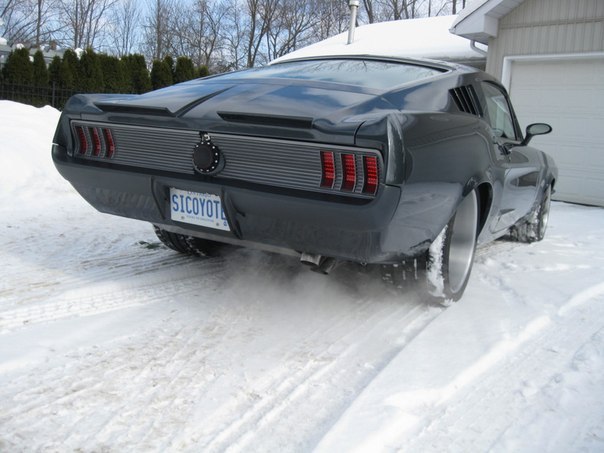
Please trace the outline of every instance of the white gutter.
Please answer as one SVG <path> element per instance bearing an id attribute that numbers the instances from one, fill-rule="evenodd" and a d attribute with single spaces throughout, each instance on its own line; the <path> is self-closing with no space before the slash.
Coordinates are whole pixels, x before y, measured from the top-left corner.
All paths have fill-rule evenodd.
<path id="1" fill-rule="evenodd" d="M 477 52 L 482 55 L 486 57 L 488 54 L 488 52 L 483 49 L 479 48 L 476 44 L 476 40 L 471 40 L 470 43 L 470 47 Z"/>

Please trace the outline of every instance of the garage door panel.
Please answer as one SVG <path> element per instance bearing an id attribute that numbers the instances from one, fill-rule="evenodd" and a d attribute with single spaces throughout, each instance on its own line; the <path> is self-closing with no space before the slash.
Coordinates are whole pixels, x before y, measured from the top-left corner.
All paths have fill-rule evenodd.
<path id="1" fill-rule="evenodd" d="M 590 107 L 594 93 L 580 94 L 575 92 L 566 94 L 562 96 L 556 93 L 557 99 L 552 99 L 552 94 L 543 93 L 541 95 L 528 92 L 521 93 L 513 92 L 513 100 L 514 106 L 520 118 L 525 116 L 524 120 L 531 121 L 531 115 L 544 115 L 567 118 L 571 117 L 578 118 L 585 120 L 593 119 L 593 115 L 602 114 L 603 110 L 601 107 Z"/>
<path id="2" fill-rule="evenodd" d="M 604 60 L 596 59 L 576 59 L 569 58 L 565 59 L 558 59 L 546 61 L 519 61 L 514 63 L 514 72 L 513 76 L 514 82 L 524 86 L 544 87 L 542 86 L 570 86 L 577 89 L 583 87 L 590 89 L 601 86 L 601 72 L 604 67 Z M 533 69 L 537 68 L 536 73 Z"/>
<path id="3" fill-rule="evenodd" d="M 510 93 L 519 121 L 522 127 L 535 122 L 545 122 L 551 124 L 554 130 L 549 136 L 536 137 L 532 143 L 536 147 L 548 152 L 556 161 L 559 168 L 559 183 L 556 198 L 568 201 L 604 205 L 604 58 L 598 59 L 572 59 L 549 61 L 517 61 L 512 64 Z"/>

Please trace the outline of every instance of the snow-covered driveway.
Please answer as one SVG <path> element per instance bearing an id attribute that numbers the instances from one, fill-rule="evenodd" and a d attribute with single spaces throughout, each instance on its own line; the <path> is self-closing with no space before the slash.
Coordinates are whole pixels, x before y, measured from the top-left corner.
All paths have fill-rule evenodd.
<path id="1" fill-rule="evenodd" d="M 183 257 L 160 246 L 149 225 L 96 213 L 56 173 L 50 159 L 50 144 L 58 113 L 50 108 L 38 109 L 0 100 L 0 232 L 0 451 L 312 451 L 555 451 L 604 451 L 604 209 L 554 203 L 550 230 L 542 244 L 520 245 L 501 241 L 479 251 L 473 275 L 463 300 L 449 307 L 426 306 L 412 290 L 395 290 L 358 266 L 343 266 L 327 278 L 310 272 L 293 258 L 230 248 L 219 257 L 204 260 Z"/>

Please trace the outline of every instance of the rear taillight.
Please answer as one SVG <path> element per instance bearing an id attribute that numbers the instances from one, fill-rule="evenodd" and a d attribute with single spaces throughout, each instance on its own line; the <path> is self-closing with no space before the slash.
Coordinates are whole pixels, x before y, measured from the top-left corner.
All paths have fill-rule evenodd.
<path id="1" fill-rule="evenodd" d="M 365 175 L 365 180 L 363 188 L 363 193 L 372 195 L 376 193 L 378 185 L 379 178 L 378 161 L 377 157 L 373 156 L 363 156 L 364 171 Z"/>
<path id="2" fill-rule="evenodd" d="M 78 140 L 79 147 L 78 150 L 79 154 L 85 155 L 87 153 L 88 149 L 88 143 L 86 135 L 82 126 L 76 126 L 75 128 Z"/>
<path id="3" fill-rule="evenodd" d="M 115 143 L 113 137 L 113 135 L 110 129 L 103 129 L 106 145 L 106 157 L 111 158 L 112 158 L 115 152 Z"/>
<path id="4" fill-rule="evenodd" d="M 351 154 L 342 154 L 342 158 L 343 178 L 342 185 L 341 189 L 345 191 L 353 191 L 355 187 L 357 178 L 356 167 L 356 162 L 355 155 Z"/>
<path id="5" fill-rule="evenodd" d="M 373 196 L 377 193 L 379 184 L 380 163 L 380 159 L 377 154 L 360 150 L 353 152 L 327 151 L 320 151 L 322 177 L 320 185 L 321 189 L 331 189 L 338 192 L 344 193 L 344 192 L 361 195 Z"/>
<path id="6" fill-rule="evenodd" d="M 93 146 L 92 152 L 95 157 L 99 157 L 101 150 L 101 143 L 100 136 L 98 130 L 98 128 L 91 127 L 90 129 L 89 127 L 90 134 L 92 138 Z"/>
<path id="7" fill-rule="evenodd" d="M 322 151 L 321 155 L 322 173 L 321 188 L 333 188 L 335 181 L 335 163 L 334 152 Z"/>
<path id="8" fill-rule="evenodd" d="M 116 144 L 112 130 L 108 128 L 83 125 L 74 125 L 73 128 L 76 137 L 77 154 L 82 156 L 112 159 L 116 152 Z"/>

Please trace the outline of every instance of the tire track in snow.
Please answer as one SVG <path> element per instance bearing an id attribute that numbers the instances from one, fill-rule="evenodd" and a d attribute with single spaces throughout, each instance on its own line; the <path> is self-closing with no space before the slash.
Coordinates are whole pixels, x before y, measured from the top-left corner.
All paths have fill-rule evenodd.
<path id="1" fill-rule="evenodd" d="M 597 333 L 604 329 L 604 305 L 600 294 L 600 299 L 592 299 L 592 304 L 584 311 L 579 310 L 568 314 L 563 323 L 557 318 L 551 319 L 520 344 L 505 353 L 493 357 L 497 362 L 480 375 L 480 379 L 474 379 L 456 388 L 456 393 L 449 398 L 446 405 L 440 401 L 427 401 L 426 405 L 432 405 L 432 410 L 424 411 L 424 420 L 417 424 L 423 428 L 399 446 L 404 451 L 423 451 L 427 449 L 437 451 L 489 451 L 499 444 L 500 439 L 511 427 L 517 427 L 518 420 L 529 407 L 535 409 L 538 398 L 548 386 L 558 387 L 562 382 L 561 376 L 568 370 L 576 353 Z M 537 440 L 536 445 L 545 445 Z"/>
<path id="2" fill-rule="evenodd" d="M 68 290 L 58 296 L 52 297 L 43 304 L 33 304 L 20 308 L 0 312 L 0 334 L 35 324 L 51 322 L 70 317 L 89 316 L 170 299 L 197 290 L 204 284 L 216 288 L 221 277 L 221 272 L 225 267 L 225 260 L 220 257 L 207 260 L 194 262 L 189 261 L 183 268 L 181 260 L 174 261 L 172 266 L 180 265 L 178 272 L 144 271 L 140 268 L 136 267 L 125 274 L 109 272 L 105 275 L 95 275 L 87 288 L 84 296 L 82 289 Z M 203 273 L 204 268 L 211 268 L 213 272 L 209 275 Z M 139 263 L 141 267 L 147 264 Z M 83 286 L 81 281 L 77 286 Z"/>
<path id="3" fill-rule="evenodd" d="M 53 382 L 53 387 L 44 384 L 40 386 L 30 385 L 27 391 L 15 394 L 17 399 L 27 397 L 33 393 L 34 398 L 29 403 L 21 402 L 19 409 L 6 414 L 9 418 L 19 420 L 19 414 L 25 419 L 20 428 L 28 428 L 34 419 L 33 426 L 50 416 L 43 408 L 44 404 L 37 396 L 46 394 L 56 388 L 60 390 L 54 398 L 50 395 L 52 405 L 69 406 L 75 401 L 99 398 L 96 390 L 103 385 L 98 383 L 98 377 L 103 375 L 107 368 L 118 374 L 124 373 L 129 377 L 119 380 L 126 389 L 132 388 L 136 391 L 153 368 L 165 370 L 161 387 L 158 382 L 151 385 L 153 397 L 144 394 L 145 401 L 132 405 L 132 399 L 124 398 L 128 403 L 107 415 L 103 426 L 99 427 L 98 434 L 91 437 L 95 443 L 101 438 L 111 435 L 118 424 L 126 427 L 129 432 L 136 429 L 130 426 L 132 418 L 127 417 L 123 420 L 122 413 L 136 415 L 137 420 L 166 418 L 165 411 L 154 411 L 153 401 L 168 402 L 172 405 L 180 406 L 172 391 L 168 390 L 175 379 L 179 379 L 185 374 L 191 375 L 184 384 L 176 387 L 181 390 L 197 385 L 194 379 L 205 367 L 194 367 L 205 362 L 205 355 L 200 352 L 212 347 L 225 332 L 229 323 L 234 319 L 227 314 L 216 319 L 203 330 L 193 326 L 166 334 L 163 330 L 157 337 L 153 331 L 152 342 L 145 341 L 136 347 L 143 357 L 142 363 L 137 361 L 124 363 L 124 357 L 131 357 L 130 348 L 121 349 L 108 360 L 104 360 L 97 366 L 93 365 L 91 371 L 85 367 L 74 372 L 84 378 L 79 382 L 97 382 L 96 384 L 75 389 L 71 388 L 73 370 L 62 370 L 47 379 L 42 380 Z M 185 273 L 195 275 L 187 280 L 187 284 L 197 289 L 211 290 L 199 275 L 199 265 Z M 173 284 L 164 286 L 165 282 L 160 282 L 160 291 L 152 287 L 153 295 L 160 298 L 164 295 L 173 296 Z M 217 260 L 197 261 L 207 267 L 212 265 L 212 276 L 221 275 L 221 270 L 216 271 Z M 124 290 L 109 294 L 116 299 L 127 299 L 128 293 Z M 203 390 L 192 394 L 192 400 L 203 398 Z M 175 369 L 174 363 L 181 362 L 181 370 L 176 370 L 177 378 L 173 376 Z M 176 420 L 181 423 L 182 408 L 178 408 Z M 76 363 L 89 358 L 76 355 Z M 143 369 L 133 373 L 132 367 Z M 182 282 L 175 283 L 185 290 Z M 224 260 L 219 260 L 220 265 L 224 268 Z M 184 359 L 178 360 L 181 355 L 185 355 Z M 208 381 L 213 380 L 212 373 Z M 31 376 L 35 382 L 37 376 Z M 186 364 L 193 363 L 193 368 Z M 190 395 L 190 388 L 185 392 Z M 60 391 L 66 388 L 65 394 Z M 135 292 L 140 288 L 134 288 Z"/>
<path id="4" fill-rule="evenodd" d="M 513 251 L 514 249 L 522 247 L 526 247 L 528 245 L 521 243 L 507 240 L 503 238 L 480 246 L 476 248 L 475 257 L 476 261 L 480 261 L 486 258 L 491 257 L 500 253 Z"/>
<path id="5" fill-rule="evenodd" d="M 164 249 L 154 250 L 140 250 L 134 246 L 126 252 L 122 253 L 108 252 L 84 259 L 72 259 L 61 261 L 60 265 L 54 260 L 53 264 L 17 266 L 15 271 L 9 268 L 5 274 L 0 295 L 5 306 L 22 305 L 37 301 L 43 298 L 51 298 L 59 291 L 63 292 L 80 288 L 84 285 L 116 279 L 120 280 L 145 274 L 152 270 L 181 266 L 196 261 L 194 258 L 180 255 Z"/>
<path id="6" fill-rule="evenodd" d="M 272 444 L 269 439 L 287 437 L 291 445 L 296 445 L 296 449 L 307 450 L 339 417 L 369 383 L 400 351 L 414 337 L 422 330 L 441 312 L 443 308 L 428 308 L 419 303 L 411 306 L 402 306 L 394 311 L 385 309 L 375 313 L 353 331 L 347 332 L 322 350 L 295 372 L 277 376 L 269 386 L 272 390 L 245 408 L 241 408 L 227 416 L 221 414 L 218 419 L 231 418 L 225 429 L 217 430 L 207 443 L 201 442 L 195 445 L 205 451 L 248 451 L 253 448 L 269 451 L 281 448 L 278 443 Z M 307 432 L 291 432 L 291 426 L 308 426 L 308 420 L 314 420 L 313 428 L 306 427 Z M 334 324 L 333 330 L 340 330 L 350 320 L 343 320 L 342 325 Z M 201 434 L 187 432 L 186 437 L 195 438 Z M 317 336 L 326 335 L 330 332 L 316 331 Z M 265 441 L 261 446 L 258 442 L 259 438 Z M 262 436 L 262 430 L 266 430 L 268 435 Z M 177 449 L 185 444 L 176 444 Z M 374 364 L 366 366 L 372 359 Z"/>
<path id="7" fill-rule="evenodd" d="M 0 403 L 7 399 L 14 402 L 2 406 L 12 408 L 0 414 L 0 426 L 4 426 L 5 438 L 8 430 L 36 439 L 35 432 L 54 420 L 56 432 L 46 433 L 62 450 L 92 445 L 88 450 L 102 450 L 103 445 L 110 445 L 113 452 L 130 445 L 133 438 L 137 440 L 137 445 L 143 449 L 145 438 L 161 439 L 170 437 L 170 430 L 182 423 L 197 401 L 202 399 L 208 384 L 215 378 L 212 368 L 205 363 L 212 350 L 220 341 L 219 337 L 212 339 L 194 326 L 174 326 L 169 323 L 166 328 L 138 335 L 137 340 L 110 350 L 79 351 L 71 355 L 65 365 L 47 371 L 41 376 L 35 371 L 25 378 L 26 382 L 9 384 L 0 394 Z M 50 447 L 47 440 L 39 444 L 24 443 L 33 446 L 32 450 Z M 157 449 L 157 442 L 150 442 L 149 448 Z M 166 423 L 152 423 L 153 419 Z M 74 424 L 74 417 L 79 418 L 78 423 Z"/>
<path id="8" fill-rule="evenodd" d="M 77 350 L 64 360 L 64 366 L 38 369 L 0 390 L 0 406 L 11 408 L 0 416 L 7 448 L 23 444 L 33 450 L 44 448 L 101 450 L 106 447 L 117 451 L 133 444 L 144 450 L 187 449 L 221 450 L 231 443 L 235 449 L 246 450 L 255 440 L 253 432 L 271 430 L 271 420 L 283 420 L 280 430 L 317 417 L 316 426 L 290 435 L 294 442 L 310 446 L 316 432 L 331 424 L 363 388 L 412 336 L 443 310 L 425 306 L 412 297 L 407 301 L 399 294 L 378 294 L 386 302 L 376 302 L 362 292 L 370 277 L 360 276 L 361 294 L 347 287 L 351 280 L 358 281 L 357 275 L 334 281 L 315 276 L 304 269 L 293 271 L 289 260 L 261 255 L 259 262 L 246 260 L 229 267 L 228 274 L 245 273 L 244 278 L 238 275 L 217 301 L 210 316 L 188 322 L 168 321 L 159 328 L 137 333 L 134 338 L 110 348 Z M 327 294 L 324 304 L 329 305 L 329 297 L 337 297 L 334 307 L 318 313 L 317 323 L 302 333 L 293 332 L 281 339 L 286 330 L 263 319 L 274 315 L 281 320 L 286 319 L 284 313 L 294 308 L 292 317 L 306 313 L 304 305 L 319 294 Z M 262 344 L 280 342 L 271 353 L 276 356 L 269 369 L 249 374 L 256 360 L 266 361 Z M 263 438 L 266 448 L 278 448 L 270 435 Z M 256 293 L 246 286 L 251 281 L 260 280 Z M 281 308 L 284 297 L 293 297 L 295 301 Z M 310 294 L 299 295 L 300 287 L 309 287 Z M 267 301 L 256 297 L 265 294 L 264 286 L 269 290 Z M 290 290 L 289 281 L 302 280 Z M 18 435 L 30 441 L 15 440 Z M 243 423 L 236 424 L 244 413 Z"/>
<path id="9" fill-rule="evenodd" d="M 105 442 L 115 437 L 113 433 L 119 433 L 118 439 L 138 438 L 141 445 L 153 445 L 159 437 L 166 445 L 172 434 L 170 429 L 181 422 L 183 413 L 190 412 L 195 401 L 202 398 L 209 385 L 216 377 L 205 365 L 210 354 L 206 349 L 211 342 L 204 341 L 189 328 L 183 328 L 174 334 L 170 334 L 168 342 L 164 344 L 159 354 L 154 354 L 153 359 L 142 368 L 129 382 L 129 386 L 146 388 L 140 397 L 144 404 L 136 405 L 129 401 L 117 407 L 105 420 L 101 428 L 89 436 L 89 443 Z M 159 366 L 165 371 L 160 379 L 148 386 L 143 385 Z M 140 420 L 150 420 L 145 426 L 132 425 L 131 419 Z M 204 348 L 199 348 L 200 343 L 204 343 Z"/>
<path id="10" fill-rule="evenodd" d="M 217 451 L 229 448 L 242 451 L 252 448 L 280 451 L 279 439 L 291 439 L 290 448 L 307 449 L 331 426 L 372 379 L 420 332 L 443 310 L 421 305 L 411 293 L 393 296 L 382 288 L 373 292 L 362 289 L 372 278 L 352 274 L 343 280 L 337 277 L 326 285 L 334 297 L 347 300 L 346 304 L 336 304 L 335 311 L 317 315 L 321 322 L 304 337 L 279 338 L 275 332 L 259 332 L 253 314 L 258 308 L 261 315 L 276 313 L 275 301 L 248 301 L 255 298 L 244 285 L 236 292 L 237 278 L 219 301 L 227 306 L 216 309 L 208 319 L 195 319 L 190 323 L 168 322 L 161 328 L 139 333 L 123 344 L 101 350 L 77 350 L 62 367 L 36 369 L 23 380 L 0 391 L 0 403 L 12 410 L 0 416 L 0 425 L 11 445 L 28 445 L 33 449 L 126 449 L 134 444 L 145 450 L 183 449 Z M 244 274 L 246 283 L 266 287 L 276 300 L 294 297 L 301 304 L 308 303 L 321 292 L 312 287 L 318 280 L 301 276 L 301 272 L 292 268 L 295 261 L 264 254 L 251 254 L 260 260 L 250 260 L 248 252 L 242 252 L 232 264 L 211 274 L 225 279 L 227 274 Z M 195 280 L 210 261 L 196 262 L 170 256 L 170 264 L 149 274 L 148 262 L 134 260 L 140 272 L 150 278 L 137 278 L 124 289 L 125 277 L 114 288 L 120 298 L 136 300 L 138 289 L 149 290 L 138 301 L 167 300 L 176 293 L 187 297 L 198 290 Z M 240 373 L 257 360 L 264 360 L 262 346 L 267 340 L 282 341 L 283 363 L 252 378 Z M 121 267 L 97 274 L 96 260 L 92 259 L 86 272 L 91 280 L 105 281 L 127 270 L 128 253 L 123 260 L 107 256 Z M 282 282 L 301 278 L 309 287 L 309 295 L 302 297 Z M 163 276 L 154 289 L 145 287 L 154 276 Z M 31 436 L 31 441 L 13 444 L 16 435 Z M 93 296 L 113 296 L 112 288 Z M 300 431 L 292 430 L 295 426 L 304 427 Z M 77 289 L 82 282 L 74 281 Z M 281 314 L 276 319 L 287 319 Z"/>

